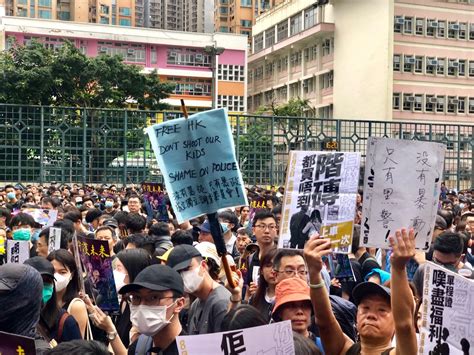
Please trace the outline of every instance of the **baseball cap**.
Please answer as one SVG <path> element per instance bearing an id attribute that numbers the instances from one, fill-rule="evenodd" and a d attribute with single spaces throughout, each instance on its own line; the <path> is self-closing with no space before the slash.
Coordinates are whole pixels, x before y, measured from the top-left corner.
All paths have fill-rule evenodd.
<path id="1" fill-rule="evenodd" d="M 210 226 L 210 224 L 208 220 L 205 220 L 199 228 L 200 228 L 201 232 L 207 233 L 211 233 Z M 224 235 L 229 230 L 226 224 L 222 223 L 220 223 L 221 227 L 222 227 L 223 233 Z"/>
<path id="2" fill-rule="evenodd" d="M 168 257 L 167 265 L 177 271 L 179 271 L 189 267 L 194 257 L 202 257 L 201 253 L 194 247 L 190 245 L 186 245 L 182 244 L 184 245 L 179 245 L 173 248 L 171 252 Z"/>
<path id="3" fill-rule="evenodd" d="M 123 286 L 119 291 L 120 294 L 124 294 L 141 288 L 146 288 L 155 291 L 161 291 L 170 290 L 178 292 L 180 294 L 184 294 L 183 280 L 179 273 L 168 266 L 160 264 L 156 264 L 147 267 L 140 272 L 136 277 L 133 283 Z"/>
<path id="4" fill-rule="evenodd" d="M 115 218 L 110 218 L 105 220 L 104 219 L 103 224 L 104 226 L 108 226 L 114 228 L 118 228 L 118 224 L 117 220 L 113 219 Z"/>
<path id="5" fill-rule="evenodd" d="M 438 215 L 436 217 L 435 224 L 435 228 L 442 230 L 446 230 L 447 228 L 447 223 L 445 219 L 442 216 Z"/>
<path id="6" fill-rule="evenodd" d="M 37 256 L 30 258 L 25 261 L 24 264 L 29 265 L 37 270 L 43 276 L 48 276 L 54 279 L 54 274 L 55 272 L 54 267 L 51 262 L 46 259 L 46 258 L 38 256 Z"/>
<path id="7" fill-rule="evenodd" d="M 15 289 L 22 278 L 26 271 L 29 266 L 21 264 L 13 263 L 8 263 L 0 266 L 0 291 L 11 291 Z"/>
<path id="8" fill-rule="evenodd" d="M 379 295 L 385 298 L 390 302 L 391 296 L 391 291 L 389 288 L 377 284 L 372 282 L 362 282 L 356 286 L 353 290 L 352 295 L 353 295 L 354 303 L 358 306 L 362 300 L 368 296 L 375 295 Z"/>
<path id="9" fill-rule="evenodd" d="M 310 290 L 308 284 L 300 278 L 290 278 L 284 280 L 277 284 L 275 291 L 275 305 L 273 309 L 273 313 L 277 314 L 276 313 L 281 306 L 287 303 L 294 302 L 303 301 L 307 301 L 311 302 L 310 294 Z"/>
<path id="10" fill-rule="evenodd" d="M 157 256 L 157 260 L 158 259 L 165 262 L 166 263 L 168 259 L 169 255 L 173 249 L 174 248 L 171 248 L 169 249 L 163 254 L 159 256 Z"/>
<path id="11" fill-rule="evenodd" d="M 199 251 L 203 258 L 210 258 L 214 260 L 217 264 L 219 266 L 221 266 L 221 260 L 219 257 L 215 244 L 208 242 L 201 242 L 194 247 Z"/>
<path id="12" fill-rule="evenodd" d="M 102 212 L 98 209 L 90 209 L 86 214 L 85 219 L 87 223 L 91 223 L 92 222 L 96 219 L 100 217 L 102 214 Z"/>

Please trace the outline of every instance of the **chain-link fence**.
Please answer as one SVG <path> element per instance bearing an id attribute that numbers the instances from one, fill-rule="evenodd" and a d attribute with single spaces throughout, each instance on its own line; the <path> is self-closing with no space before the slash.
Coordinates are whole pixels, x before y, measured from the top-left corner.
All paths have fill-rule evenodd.
<path id="1" fill-rule="evenodd" d="M 149 125 L 178 117 L 181 113 L 126 110 L 26 106 L 0 104 L 0 181 L 18 182 L 99 183 L 138 183 L 142 181 L 161 181 L 162 177 L 144 130 Z M 292 150 L 309 150 L 336 149 L 342 151 L 360 151 L 364 156 L 368 137 L 377 136 L 443 142 L 447 147 L 444 176 L 448 186 L 458 188 L 469 188 L 474 185 L 473 164 L 474 126 L 449 124 L 431 124 L 427 123 L 342 120 L 286 117 L 237 115 L 229 115 L 238 158 L 245 182 L 250 185 L 279 185 L 284 183 L 288 152 Z"/>

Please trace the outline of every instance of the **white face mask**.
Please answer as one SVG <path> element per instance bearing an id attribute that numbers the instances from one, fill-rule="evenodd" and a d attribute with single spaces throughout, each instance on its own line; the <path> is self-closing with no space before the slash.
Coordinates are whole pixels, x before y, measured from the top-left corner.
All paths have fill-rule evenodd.
<path id="1" fill-rule="evenodd" d="M 128 275 L 117 270 L 114 270 L 113 273 L 114 278 L 117 292 L 125 285 L 125 277 Z"/>
<path id="2" fill-rule="evenodd" d="M 183 279 L 184 285 L 184 291 L 191 294 L 198 290 L 203 281 L 204 277 L 203 275 L 199 275 L 200 266 L 196 268 L 191 270 L 181 272 L 181 275 Z"/>
<path id="3" fill-rule="evenodd" d="M 70 274 L 60 275 L 62 274 L 56 273 L 54 274 L 56 291 L 59 292 L 65 289 L 68 285 L 72 277 L 72 275 Z"/>
<path id="4" fill-rule="evenodd" d="M 133 326 L 137 328 L 139 333 L 149 336 L 152 336 L 156 334 L 170 323 L 174 315 L 174 313 L 169 320 L 166 320 L 166 312 L 168 308 L 174 305 L 174 303 L 168 306 L 152 306 L 140 305 L 138 306 L 130 305 L 131 316 L 130 317 Z"/>

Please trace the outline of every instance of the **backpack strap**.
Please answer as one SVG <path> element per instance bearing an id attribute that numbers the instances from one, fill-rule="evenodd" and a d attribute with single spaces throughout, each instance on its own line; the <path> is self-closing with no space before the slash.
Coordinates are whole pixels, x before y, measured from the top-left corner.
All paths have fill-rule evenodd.
<path id="1" fill-rule="evenodd" d="M 64 324 L 69 315 L 69 313 L 68 312 L 64 312 L 61 316 L 59 322 L 57 336 L 57 340 L 58 342 L 61 340 L 64 326 Z"/>
<path id="2" fill-rule="evenodd" d="M 151 347 L 152 347 L 153 342 L 153 338 L 149 336 L 142 334 L 138 337 L 137 344 L 135 351 L 135 355 L 146 355 Z"/>

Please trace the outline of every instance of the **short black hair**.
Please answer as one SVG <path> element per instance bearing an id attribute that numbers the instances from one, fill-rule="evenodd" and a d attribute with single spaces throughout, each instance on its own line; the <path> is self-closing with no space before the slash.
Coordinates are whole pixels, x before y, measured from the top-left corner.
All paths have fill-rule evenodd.
<path id="1" fill-rule="evenodd" d="M 433 246 L 434 250 L 446 254 L 454 254 L 459 257 L 463 252 L 464 246 L 464 241 L 462 237 L 461 237 L 459 233 L 446 231 L 440 234 L 435 240 Z"/>
<path id="2" fill-rule="evenodd" d="M 73 222 L 74 223 L 81 222 L 82 220 L 82 215 L 80 211 L 78 210 L 72 210 L 64 214 L 63 219 L 64 220 L 69 220 Z"/>
<path id="3" fill-rule="evenodd" d="M 148 231 L 148 235 L 163 236 L 170 236 L 170 232 L 168 223 L 164 222 L 159 222 L 151 225 Z"/>
<path id="4" fill-rule="evenodd" d="M 68 244 L 72 239 L 72 234 L 67 231 L 68 230 L 62 229 L 61 228 L 60 243 L 60 248 L 63 249 L 68 249 Z M 40 231 L 38 238 L 44 237 L 47 245 L 49 243 L 49 239 L 50 227 L 48 227 Z"/>
<path id="5" fill-rule="evenodd" d="M 41 200 L 42 203 L 52 203 L 50 204 L 54 207 L 52 208 L 56 208 L 60 206 L 61 206 L 61 201 L 57 198 L 56 197 L 44 196 Z"/>
<path id="6" fill-rule="evenodd" d="M 9 227 L 12 228 L 18 226 L 31 226 L 29 227 L 34 228 L 38 225 L 37 224 L 32 216 L 26 213 L 20 212 L 11 219 Z"/>
<path id="7" fill-rule="evenodd" d="M 102 216 L 102 212 L 98 209 L 94 208 L 95 209 L 90 209 L 86 214 L 85 219 L 87 223 L 91 223 L 95 220 Z"/>
<path id="8" fill-rule="evenodd" d="M 58 220 L 54 222 L 53 227 L 57 227 L 67 231 L 68 232 L 72 235 L 74 234 L 75 230 L 74 225 L 72 221 L 68 219 L 61 219 L 63 220 Z"/>
<path id="9" fill-rule="evenodd" d="M 118 211 L 114 214 L 113 218 L 116 220 L 120 228 L 120 225 L 126 225 L 128 218 L 128 213 L 125 211 Z"/>
<path id="10" fill-rule="evenodd" d="M 221 324 L 221 331 L 228 331 L 242 329 L 246 328 L 259 326 L 268 324 L 262 316 L 260 312 L 254 307 L 250 305 L 245 304 L 241 304 L 234 308 L 229 311 L 224 317 Z"/>
<path id="11" fill-rule="evenodd" d="M 11 215 L 11 211 L 7 208 L 3 207 L 0 207 L 0 217 L 5 217 L 6 220 L 5 223 L 8 226 L 10 223 Z"/>
<path id="12" fill-rule="evenodd" d="M 137 275 L 144 269 L 151 264 L 151 257 L 149 253 L 143 249 L 139 248 L 137 249 L 130 249 L 121 251 L 115 256 L 118 258 L 125 268 L 129 277 L 130 283 L 134 282 Z"/>
<path id="13" fill-rule="evenodd" d="M 279 270 L 281 263 L 282 258 L 287 257 L 301 256 L 303 259 L 303 251 L 300 249 L 280 249 L 276 254 L 273 260 L 273 266 L 274 270 Z"/>
<path id="14" fill-rule="evenodd" d="M 454 218 L 454 214 L 452 211 L 444 209 L 442 209 L 438 211 L 438 215 L 439 215 L 444 218 L 447 224 L 447 228 L 449 229 L 452 226 Z M 450 200 L 448 200 L 451 204 L 452 204 Z"/>
<path id="15" fill-rule="evenodd" d="M 57 354 L 60 355 L 64 354 L 75 355 L 109 355 L 110 353 L 105 345 L 97 341 L 91 341 L 80 339 L 82 340 L 73 340 L 60 343 L 54 348 L 48 350 L 43 354 L 48 355 L 53 355 Z"/>
<path id="16" fill-rule="evenodd" d="M 172 234 L 171 239 L 173 246 L 182 245 L 182 244 L 193 245 L 193 236 L 191 231 L 185 230 L 177 230 Z"/>
<path id="17" fill-rule="evenodd" d="M 266 210 L 262 210 L 262 211 L 257 212 L 254 217 L 252 222 L 252 226 L 255 226 L 258 221 L 270 218 L 274 219 L 274 220 L 276 224 L 276 219 L 274 215 L 270 212 Z"/>
<path id="18" fill-rule="evenodd" d="M 146 219 L 142 216 L 140 214 L 134 213 L 129 213 L 128 216 L 126 223 L 126 227 L 129 231 L 131 234 L 140 233 L 145 229 L 146 225 Z"/>
<path id="19" fill-rule="evenodd" d="M 271 213 L 275 216 L 282 213 L 282 207 L 279 203 L 278 205 L 274 207 L 271 211 Z"/>
<path id="20" fill-rule="evenodd" d="M 233 232 L 236 232 L 238 227 L 239 227 L 239 220 L 236 214 L 230 211 L 224 211 L 218 214 L 218 218 L 221 219 L 228 221 L 228 222 L 233 224 L 234 226 L 232 229 Z"/>

